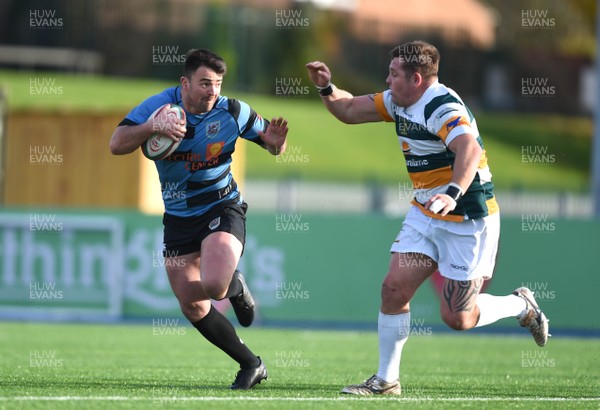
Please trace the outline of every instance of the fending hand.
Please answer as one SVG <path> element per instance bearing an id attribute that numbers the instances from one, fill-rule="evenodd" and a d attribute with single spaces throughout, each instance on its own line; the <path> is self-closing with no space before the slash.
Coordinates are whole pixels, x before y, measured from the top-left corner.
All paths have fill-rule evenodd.
<path id="1" fill-rule="evenodd" d="M 325 63 L 318 61 L 314 61 L 306 64 L 306 67 L 308 71 L 309 77 L 313 84 L 317 87 L 323 88 L 328 86 L 331 82 L 331 74 L 330 70 Z"/>
<path id="2" fill-rule="evenodd" d="M 269 124 L 265 132 L 259 132 L 259 135 L 266 145 L 269 152 L 275 155 L 278 155 L 284 152 L 286 144 L 286 140 L 288 131 L 287 122 L 284 118 L 281 117 L 277 118 L 273 118 Z"/>

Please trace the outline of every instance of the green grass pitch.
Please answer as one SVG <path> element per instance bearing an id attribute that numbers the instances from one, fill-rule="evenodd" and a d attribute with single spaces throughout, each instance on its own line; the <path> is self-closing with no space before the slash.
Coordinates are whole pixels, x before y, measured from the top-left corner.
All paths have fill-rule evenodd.
<path id="1" fill-rule="evenodd" d="M 85 408 L 128 409 L 194 408 L 243 409 L 317 408 L 322 409 L 423 408 L 522 408 L 531 409 L 600 408 L 600 344 L 597 340 L 554 337 L 545 348 L 538 348 L 530 337 L 490 335 L 429 331 L 411 337 L 405 346 L 401 368 L 403 395 L 397 398 L 378 397 L 368 398 L 342 396 L 337 392 L 346 384 L 359 382 L 371 376 L 377 367 L 377 335 L 370 331 L 332 331 L 260 328 L 239 330 L 240 337 L 266 362 L 270 377 L 251 391 L 231 391 L 227 389 L 237 370 L 233 362 L 205 340 L 182 319 L 168 325 L 152 323 L 110 325 L 82 324 L 0 323 L 0 409 L 36 408 L 77 409 Z"/>

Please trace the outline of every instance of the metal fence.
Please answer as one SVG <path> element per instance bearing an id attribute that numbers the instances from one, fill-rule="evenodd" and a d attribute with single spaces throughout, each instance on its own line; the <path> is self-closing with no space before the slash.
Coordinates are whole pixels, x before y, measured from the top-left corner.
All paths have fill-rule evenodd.
<path id="1" fill-rule="evenodd" d="M 409 208 L 413 193 L 403 185 L 396 187 L 389 187 L 366 184 L 315 183 L 292 180 L 287 180 L 278 182 L 268 181 L 246 180 L 243 194 L 252 209 L 284 212 L 357 213 L 375 212 L 393 216 L 405 215 Z M 549 218 L 578 219 L 593 218 L 593 200 L 590 194 L 562 192 L 530 192 L 500 191 L 496 193 L 502 215 L 520 218 L 524 215 L 543 215 Z"/>

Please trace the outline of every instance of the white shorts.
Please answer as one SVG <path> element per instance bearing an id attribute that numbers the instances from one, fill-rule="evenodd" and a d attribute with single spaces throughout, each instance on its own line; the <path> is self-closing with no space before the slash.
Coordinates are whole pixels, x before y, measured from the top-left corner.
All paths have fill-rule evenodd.
<path id="1" fill-rule="evenodd" d="M 500 229 L 500 215 L 496 213 L 482 218 L 457 222 L 452 222 L 431 218 L 422 213 L 416 206 L 412 206 L 403 223 L 402 228 L 391 248 L 390 252 L 425 254 L 437 262 L 439 271 L 442 276 L 449 279 L 462 281 L 480 278 L 488 279 L 492 277 L 497 253 Z"/>

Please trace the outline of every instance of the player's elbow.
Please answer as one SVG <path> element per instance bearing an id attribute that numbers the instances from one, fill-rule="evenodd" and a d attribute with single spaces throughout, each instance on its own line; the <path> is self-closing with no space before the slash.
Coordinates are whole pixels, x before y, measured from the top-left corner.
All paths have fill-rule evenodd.
<path id="1" fill-rule="evenodd" d="M 349 124 L 350 125 L 355 124 L 358 122 L 352 117 L 348 116 L 348 117 L 339 118 L 339 120 L 345 124 Z"/>
<path id="2" fill-rule="evenodd" d="M 353 113 L 351 109 L 346 109 L 341 111 L 335 112 L 332 114 L 339 120 L 345 124 L 356 124 L 360 122 L 358 116 Z"/>
<path id="3" fill-rule="evenodd" d="M 338 120 L 345 124 L 356 124 L 360 122 L 356 117 L 351 114 L 347 113 L 340 113 L 336 115 L 335 115 Z"/>
<path id="4" fill-rule="evenodd" d="M 333 116 L 341 122 L 345 124 L 352 124 L 356 123 L 353 118 L 354 117 L 348 108 L 340 108 L 333 106 L 327 106 L 328 109 Z"/>
<path id="5" fill-rule="evenodd" d="M 361 124 L 367 122 L 374 121 L 369 118 L 366 114 L 357 110 L 350 108 L 345 110 L 337 113 L 337 116 L 335 113 L 336 118 L 345 124 L 353 125 L 354 124 Z"/>
<path id="6" fill-rule="evenodd" d="M 119 143 L 117 137 L 116 139 L 114 134 L 109 143 L 109 147 L 111 154 L 116 155 L 120 155 L 124 154 L 124 153 L 120 144 Z"/>
<path id="7" fill-rule="evenodd" d="M 118 147 L 114 142 L 112 138 L 111 141 L 109 143 L 109 148 L 112 155 L 118 155 Z"/>
<path id="8" fill-rule="evenodd" d="M 109 147 L 111 154 L 116 155 L 123 155 L 132 152 L 125 144 L 126 139 L 123 133 L 123 129 L 120 127 L 118 127 L 113 134 L 109 143 Z"/>

